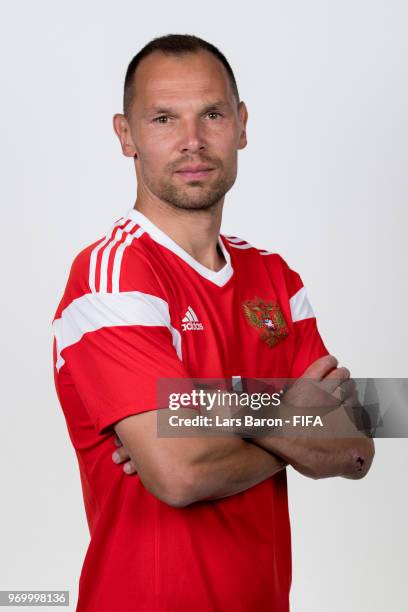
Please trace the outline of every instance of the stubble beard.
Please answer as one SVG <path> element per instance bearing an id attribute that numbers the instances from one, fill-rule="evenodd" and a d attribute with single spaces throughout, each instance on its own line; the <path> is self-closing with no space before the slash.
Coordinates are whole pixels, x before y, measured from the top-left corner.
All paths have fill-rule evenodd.
<path id="1" fill-rule="evenodd" d="M 207 180 L 191 180 L 185 186 L 181 185 L 175 185 L 173 182 L 164 180 L 157 183 L 153 182 L 149 185 L 149 189 L 160 199 L 175 208 L 185 210 L 207 210 L 216 207 L 220 201 L 231 188 L 235 182 L 236 176 L 236 172 L 231 176 L 223 174 L 214 182 L 208 185 L 206 184 Z"/>
<path id="2" fill-rule="evenodd" d="M 162 186 L 158 195 L 163 200 L 172 206 L 176 208 L 187 210 L 203 210 L 210 209 L 216 206 L 229 190 L 232 186 L 226 178 L 222 178 L 211 186 L 204 186 L 202 182 L 193 180 L 185 187 L 178 187 L 173 184 L 168 183 Z"/>

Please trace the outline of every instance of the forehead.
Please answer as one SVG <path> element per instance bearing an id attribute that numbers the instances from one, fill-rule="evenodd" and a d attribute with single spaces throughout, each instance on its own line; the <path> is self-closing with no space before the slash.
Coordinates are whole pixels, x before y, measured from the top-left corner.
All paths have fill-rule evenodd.
<path id="1" fill-rule="evenodd" d="M 146 106 L 156 102 L 158 98 L 162 100 L 170 100 L 174 98 L 185 97 L 212 98 L 228 100 L 233 95 L 228 75 L 224 66 L 217 58 L 207 51 L 194 52 L 181 55 L 166 55 L 160 52 L 155 52 L 143 59 L 137 68 L 133 79 L 134 97 L 134 103 Z"/>

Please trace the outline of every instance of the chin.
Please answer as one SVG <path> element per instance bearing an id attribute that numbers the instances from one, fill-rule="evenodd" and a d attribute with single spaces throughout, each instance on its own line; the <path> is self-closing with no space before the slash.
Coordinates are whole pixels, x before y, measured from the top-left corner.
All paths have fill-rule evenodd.
<path id="1" fill-rule="evenodd" d="M 219 200 L 214 201 L 168 201 L 169 204 L 176 208 L 184 210 L 207 210 L 215 207 Z"/>

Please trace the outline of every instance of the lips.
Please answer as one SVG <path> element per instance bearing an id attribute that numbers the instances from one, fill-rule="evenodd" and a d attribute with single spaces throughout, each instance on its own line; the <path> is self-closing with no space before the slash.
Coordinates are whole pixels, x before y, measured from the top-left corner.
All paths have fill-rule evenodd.
<path id="1" fill-rule="evenodd" d="M 186 179 L 194 179 L 205 178 L 215 169 L 210 167 L 203 164 L 193 165 L 185 166 L 176 171 L 179 176 Z"/>
<path id="2" fill-rule="evenodd" d="M 207 171 L 212 170 L 213 168 L 201 164 L 199 165 L 194 165 L 186 166 L 181 168 L 176 172 L 187 173 L 195 173 Z"/>

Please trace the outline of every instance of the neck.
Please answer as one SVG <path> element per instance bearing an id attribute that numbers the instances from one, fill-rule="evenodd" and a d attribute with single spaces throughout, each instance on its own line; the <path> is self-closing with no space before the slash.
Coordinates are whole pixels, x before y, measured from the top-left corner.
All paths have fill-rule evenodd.
<path id="1" fill-rule="evenodd" d="M 202 265 L 214 271 L 220 270 L 225 264 L 225 259 L 218 245 L 218 239 L 220 231 L 223 202 L 212 210 L 188 210 L 178 209 L 161 202 L 149 203 L 143 202 L 138 198 L 135 204 L 134 209 L 139 211 Z"/>

